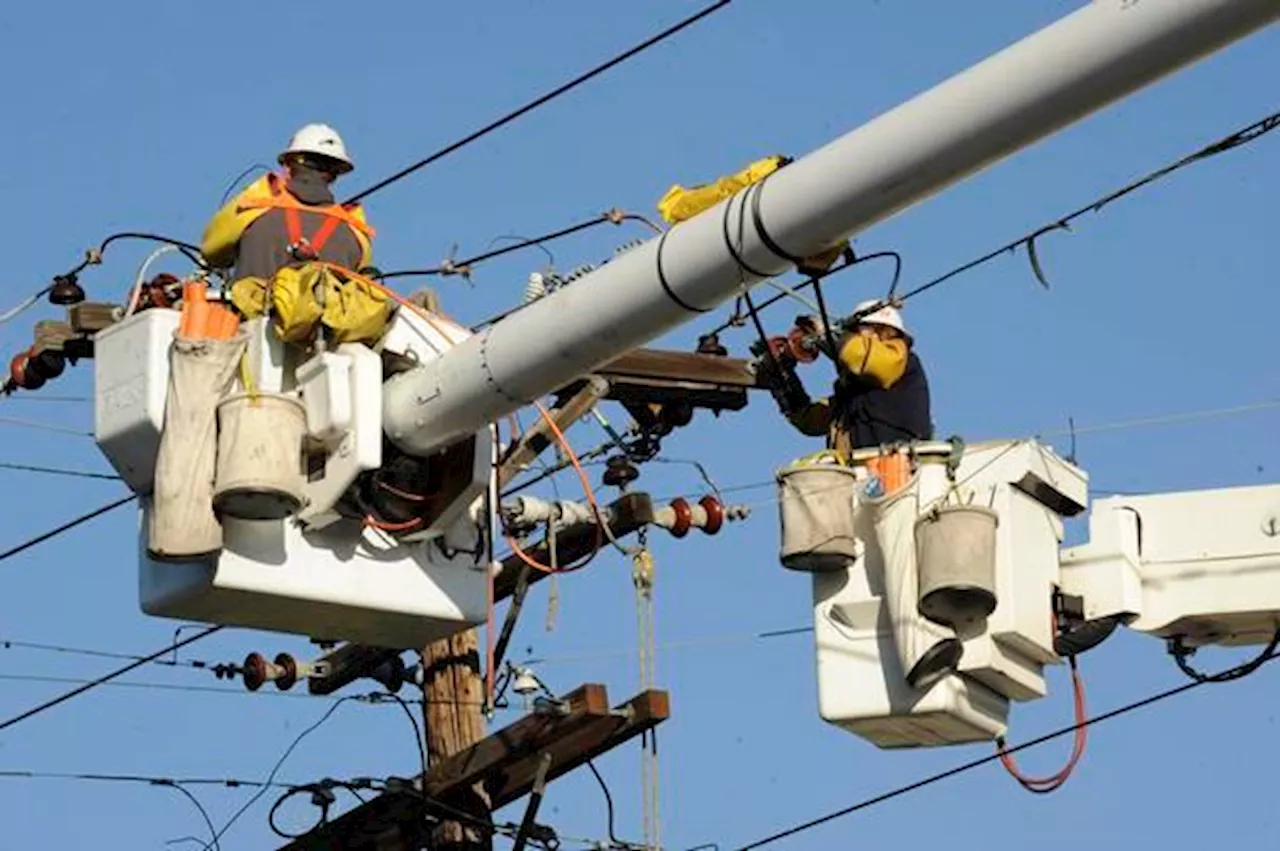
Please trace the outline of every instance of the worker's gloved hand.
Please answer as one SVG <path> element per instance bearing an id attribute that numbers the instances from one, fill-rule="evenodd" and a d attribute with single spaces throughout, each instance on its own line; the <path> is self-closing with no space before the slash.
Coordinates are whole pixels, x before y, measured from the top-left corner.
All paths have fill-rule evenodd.
<path id="1" fill-rule="evenodd" d="M 811 400 L 791 365 L 782 364 L 771 358 L 764 358 L 759 366 L 758 371 L 763 382 L 770 391 L 782 414 L 787 416 L 802 409 L 810 404 Z"/>

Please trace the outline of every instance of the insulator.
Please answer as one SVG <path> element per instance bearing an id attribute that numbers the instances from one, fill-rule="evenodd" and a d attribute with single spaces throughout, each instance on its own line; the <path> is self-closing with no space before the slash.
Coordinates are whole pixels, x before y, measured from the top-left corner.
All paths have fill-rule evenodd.
<path id="1" fill-rule="evenodd" d="M 527 304 L 545 296 L 549 292 L 546 278 L 540 273 L 534 272 L 529 275 L 528 282 L 525 289 L 523 301 Z"/>
<path id="2" fill-rule="evenodd" d="M 60 306 L 67 306 L 82 303 L 86 298 L 85 292 L 78 282 L 76 274 L 55 277 L 49 291 L 49 303 Z"/>
<path id="3" fill-rule="evenodd" d="M 603 484 L 614 487 L 622 487 L 638 479 L 640 472 L 625 455 L 613 455 L 606 462 L 606 469 L 602 477 Z"/>
<path id="4" fill-rule="evenodd" d="M 641 239 L 636 239 L 618 246 L 614 251 L 614 255 L 618 256 L 636 248 L 644 244 L 645 240 Z"/>
<path id="5" fill-rule="evenodd" d="M 595 265 L 589 264 L 584 264 L 573 269 L 566 277 L 565 282 L 568 283 L 583 277 L 596 269 Z"/>
<path id="6" fill-rule="evenodd" d="M 38 353 L 28 361 L 27 368 L 28 372 L 37 375 L 42 381 L 54 379 L 60 376 L 65 369 L 66 359 L 63 353 L 55 350 L 47 349 Z"/>
<path id="7" fill-rule="evenodd" d="M 696 351 L 699 354 L 727 357 L 728 351 L 726 347 L 721 343 L 717 334 L 713 334 L 704 335 L 699 337 Z"/>

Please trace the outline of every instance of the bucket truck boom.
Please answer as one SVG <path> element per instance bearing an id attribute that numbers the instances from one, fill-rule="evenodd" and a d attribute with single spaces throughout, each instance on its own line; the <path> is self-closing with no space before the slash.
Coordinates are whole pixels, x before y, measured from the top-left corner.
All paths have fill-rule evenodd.
<path id="1" fill-rule="evenodd" d="M 492 423 L 794 264 L 1152 82 L 1268 25 L 1280 15 L 1280 0 L 1094 0 L 1067 17 L 771 175 L 761 182 L 474 334 L 419 305 L 398 306 L 377 338 L 311 348 L 281 341 L 269 319 L 251 318 L 227 351 L 247 341 L 243 369 L 230 379 L 237 408 L 202 395 L 233 427 L 220 429 L 218 450 L 299 452 L 303 464 L 218 463 L 219 476 L 234 467 L 238 478 L 220 485 L 220 548 L 178 560 L 148 551 L 148 534 L 162 490 L 156 481 L 178 311 L 146 304 L 95 339 L 96 436 L 104 453 L 139 497 L 142 505 L 140 595 L 144 611 L 166 617 L 221 623 L 394 648 L 416 647 L 484 621 L 497 503 Z M 1043 636 L 1019 644 L 1014 662 L 1002 662 L 1005 645 L 990 645 L 992 674 L 1033 693 L 1048 650 Z M 270 468 L 269 493 L 254 493 L 256 475 Z M 275 407 L 281 428 L 264 428 L 263 411 Z M 272 405 L 254 406 L 255 393 L 273 397 Z"/>

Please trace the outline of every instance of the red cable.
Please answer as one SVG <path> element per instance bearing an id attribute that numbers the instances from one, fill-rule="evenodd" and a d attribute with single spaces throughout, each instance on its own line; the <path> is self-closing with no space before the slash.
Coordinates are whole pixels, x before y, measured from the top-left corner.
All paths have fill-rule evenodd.
<path id="1" fill-rule="evenodd" d="M 1074 712 L 1076 724 L 1072 753 L 1066 765 L 1058 772 L 1047 777 L 1037 778 L 1028 777 L 1022 774 L 1011 755 L 1006 752 L 1004 738 L 997 739 L 997 747 L 1001 763 L 1012 777 L 1028 791 L 1039 794 L 1046 794 L 1062 787 L 1071 775 L 1085 752 L 1087 741 L 1087 714 L 1083 683 L 1075 656 L 1071 656 L 1069 660 L 1074 696 Z"/>

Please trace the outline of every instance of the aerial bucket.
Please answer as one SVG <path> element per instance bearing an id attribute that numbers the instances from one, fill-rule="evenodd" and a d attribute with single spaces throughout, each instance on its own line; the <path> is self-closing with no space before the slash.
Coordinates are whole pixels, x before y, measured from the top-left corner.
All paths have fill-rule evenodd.
<path id="1" fill-rule="evenodd" d="M 915 523 L 915 535 L 918 563 L 920 614 L 935 622 L 962 632 L 989 616 L 996 609 L 995 578 L 996 538 L 998 515 L 987 507 L 967 505 L 947 505 L 928 511 Z"/>
<path id="2" fill-rule="evenodd" d="M 781 536 L 780 558 L 784 567 L 799 571 L 821 573 L 845 570 L 857 558 L 858 544 L 855 534 L 855 471 L 849 467 L 819 460 L 805 460 L 777 472 Z"/>
<path id="3" fill-rule="evenodd" d="M 875 540 L 883 566 L 884 596 L 893 627 L 894 641 L 907 682 L 913 688 L 925 690 L 957 670 L 964 648 L 952 630 L 927 620 L 918 612 L 919 578 L 916 540 L 912 532 L 919 515 L 921 477 L 916 475 L 895 494 L 878 498 L 863 498 L 859 509 L 874 529 Z"/>
<path id="4" fill-rule="evenodd" d="M 303 475 L 302 446 L 306 430 L 306 411 L 302 403 L 291 396 L 267 393 L 239 393 L 226 397 L 218 406 L 219 435 L 216 478 L 213 501 L 219 514 L 247 520 L 279 520 L 294 515 L 303 505 L 305 480 Z"/>

